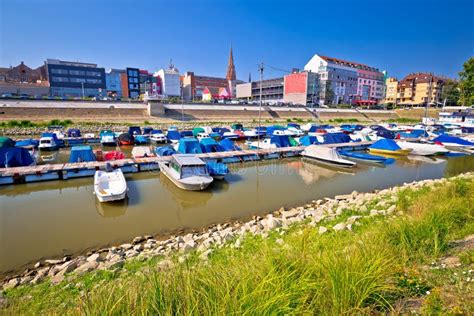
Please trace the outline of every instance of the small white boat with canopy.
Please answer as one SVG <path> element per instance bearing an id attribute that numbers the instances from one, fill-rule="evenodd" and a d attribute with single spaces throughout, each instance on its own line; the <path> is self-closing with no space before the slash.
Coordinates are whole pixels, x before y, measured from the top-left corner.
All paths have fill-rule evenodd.
<path id="1" fill-rule="evenodd" d="M 185 190 L 196 191 L 204 190 L 212 183 L 213 179 L 209 174 L 204 161 L 194 155 L 184 154 L 176 154 L 171 156 L 171 160 L 167 161 L 159 162 L 160 169 L 163 174 L 178 187 Z"/>

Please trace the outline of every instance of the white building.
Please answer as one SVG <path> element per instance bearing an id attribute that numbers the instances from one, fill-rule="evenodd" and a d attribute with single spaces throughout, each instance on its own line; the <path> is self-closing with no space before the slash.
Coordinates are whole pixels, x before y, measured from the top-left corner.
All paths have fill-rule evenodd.
<path id="1" fill-rule="evenodd" d="M 169 69 L 161 69 L 153 75 L 156 77 L 160 77 L 162 85 L 162 93 L 164 97 L 181 97 L 181 86 L 180 77 L 178 69 L 171 65 Z"/>

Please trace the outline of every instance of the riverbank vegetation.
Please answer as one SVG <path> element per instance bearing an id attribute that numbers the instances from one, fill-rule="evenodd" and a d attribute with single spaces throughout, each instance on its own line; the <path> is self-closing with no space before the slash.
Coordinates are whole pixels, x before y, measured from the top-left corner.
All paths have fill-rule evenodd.
<path id="1" fill-rule="evenodd" d="M 307 223 L 295 224 L 286 230 L 275 229 L 262 236 L 247 235 L 241 242 L 229 241 L 226 246 L 209 251 L 204 255 L 196 251 L 185 254 L 177 253 L 171 259 L 158 257 L 128 262 L 119 270 L 94 272 L 68 278 L 60 284 L 52 285 L 49 281 L 33 286 L 21 286 L 4 292 L 3 312 L 7 314 L 63 314 L 74 313 L 97 314 L 280 314 L 361 314 L 414 312 L 428 314 L 474 313 L 474 271 L 474 182 L 472 178 L 455 178 L 438 186 L 399 190 L 396 197 L 396 210 L 392 216 L 364 216 L 351 229 L 323 231 Z M 343 213 L 339 218 L 323 222 L 327 228 L 358 213 L 356 209 Z M 369 208 L 381 203 L 375 200 Z"/>

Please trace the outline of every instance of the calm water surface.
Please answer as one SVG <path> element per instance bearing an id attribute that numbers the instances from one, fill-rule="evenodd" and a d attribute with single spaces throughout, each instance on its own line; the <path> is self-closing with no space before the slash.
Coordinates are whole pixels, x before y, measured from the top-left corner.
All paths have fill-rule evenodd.
<path id="1" fill-rule="evenodd" d="M 294 206 L 315 199 L 348 193 L 356 190 L 361 192 L 384 188 L 416 180 L 454 175 L 462 172 L 474 170 L 474 157 L 461 157 L 448 159 L 406 158 L 386 167 L 360 165 L 351 172 L 325 168 L 298 158 L 231 165 L 231 173 L 225 180 L 214 182 L 208 190 L 201 192 L 189 192 L 178 189 L 166 178 L 158 172 L 151 172 L 126 175 L 129 188 L 128 201 L 117 204 L 99 204 L 93 194 L 93 178 L 87 178 L 64 181 L 56 181 L 0 187 L 0 272 L 18 269 L 37 260 L 73 254 L 89 249 L 130 241 L 133 237 L 141 235 L 165 235 L 179 230 L 198 229 L 210 224 L 236 219 L 246 219 L 253 215 L 275 210 L 282 206 Z"/>

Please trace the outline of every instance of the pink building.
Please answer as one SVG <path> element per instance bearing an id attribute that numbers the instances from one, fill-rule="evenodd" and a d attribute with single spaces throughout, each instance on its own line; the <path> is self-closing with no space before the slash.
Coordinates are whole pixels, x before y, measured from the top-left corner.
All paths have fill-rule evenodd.
<path id="1" fill-rule="evenodd" d="M 377 69 L 367 66 L 357 68 L 358 79 L 356 96 L 355 103 L 360 104 L 376 104 L 384 98 L 384 74 Z"/>

